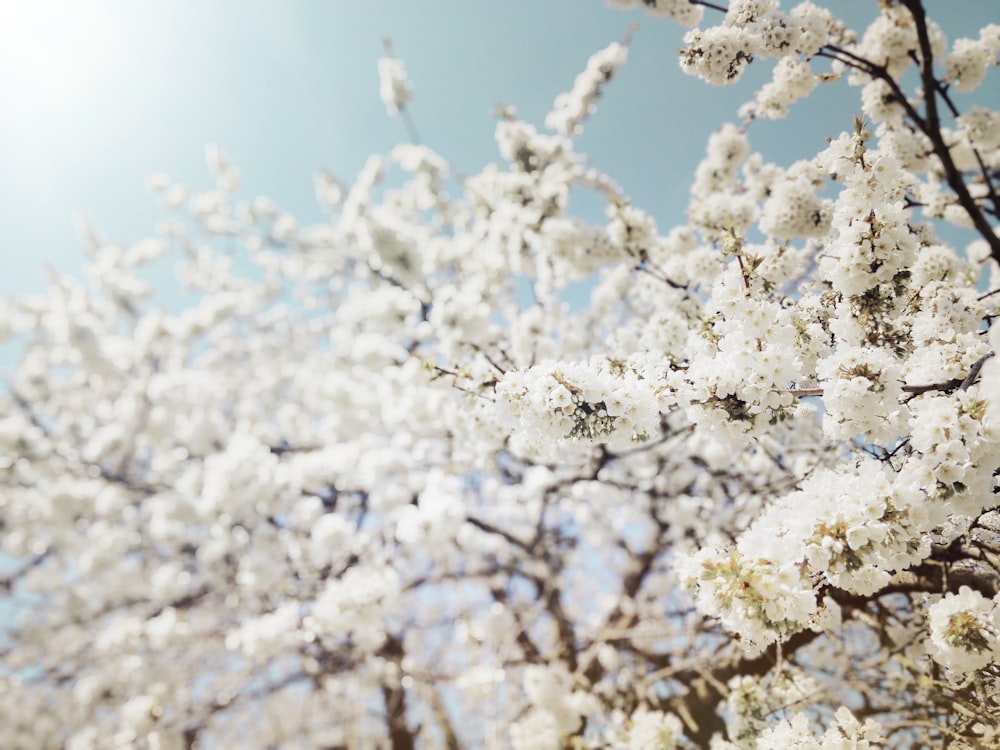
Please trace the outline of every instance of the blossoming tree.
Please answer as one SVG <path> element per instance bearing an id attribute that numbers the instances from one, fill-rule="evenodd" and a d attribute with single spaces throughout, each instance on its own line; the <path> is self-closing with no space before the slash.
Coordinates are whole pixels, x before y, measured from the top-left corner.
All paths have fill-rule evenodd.
<path id="1" fill-rule="evenodd" d="M 624 42 L 597 52 L 539 129 L 502 110 L 496 134 L 501 159 L 474 175 L 451 179 L 444 158 L 415 143 L 370 160 L 349 190 L 323 172 L 316 187 L 330 221 L 305 227 L 266 198 L 239 199 L 237 174 L 217 148 L 207 150 L 217 187 L 194 193 L 155 177 L 150 185 L 176 213 L 152 238 L 125 249 L 87 235 L 88 279 L 54 277 L 47 295 L 14 297 L 0 306 L 0 335 L 24 346 L 0 400 L 0 510 L 7 604 L 0 676 L 0 745 L 9 748 L 603 748 L 1000 747 L 1000 529 L 996 476 L 1000 458 L 1000 326 L 992 326 L 1000 287 L 1000 114 L 955 93 L 976 91 L 1000 54 L 1000 24 L 984 27 L 978 38 L 949 40 L 916 0 L 883 3 L 875 22 L 858 34 L 809 1 L 784 10 L 773 0 L 733 0 L 727 8 L 681 0 L 615 0 L 690 26 L 679 60 L 686 72 L 722 86 L 762 59 L 773 62 L 773 78 L 709 142 L 693 183 L 686 224 L 666 232 L 573 148 L 575 137 L 628 52 Z M 831 125 L 827 147 L 783 169 L 753 152 L 750 135 L 821 85 L 860 86 L 860 116 Z M 193 302 L 176 313 L 161 309 L 145 272 L 169 256 Z M 405 116 L 411 89 L 399 59 L 378 64 L 388 112 Z M 607 204 L 607 222 L 586 222 L 571 210 L 571 193 L 592 190 Z M 975 240 L 959 249 L 939 239 L 942 221 L 968 229 Z M 589 282 L 587 304 L 566 304 L 567 285 Z"/>

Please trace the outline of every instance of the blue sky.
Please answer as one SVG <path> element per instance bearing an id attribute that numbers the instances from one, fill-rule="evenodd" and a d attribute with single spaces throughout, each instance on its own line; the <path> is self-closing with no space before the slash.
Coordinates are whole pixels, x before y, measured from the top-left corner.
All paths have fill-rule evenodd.
<path id="1" fill-rule="evenodd" d="M 628 63 L 599 104 L 579 146 L 665 228 L 682 221 L 692 172 L 703 153 L 706 135 L 728 119 L 767 75 L 767 65 L 755 65 L 740 86 L 717 90 L 680 73 L 676 57 L 683 31 L 673 23 L 606 8 L 600 0 L 506 0 L 500 3 L 469 0 L 173 0 L 166 2 L 42 0 L 0 3 L 0 231 L 0 294 L 43 289 L 43 263 L 73 273 L 82 265 L 72 214 L 78 209 L 111 241 L 127 245 L 151 233 L 163 212 L 143 185 L 145 176 L 159 170 L 194 188 L 212 184 L 202 156 L 206 142 L 218 142 L 244 176 L 240 196 L 267 195 L 305 220 L 320 220 L 311 177 L 322 166 L 349 182 L 371 152 L 383 152 L 407 137 L 401 123 L 387 118 L 379 100 L 376 67 L 383 36 L 391 36 L 396 53 L 405 60 L 416 94 L 411 109 L 424 141 L 466 174 L 495 159 L 491 108 L 499 102 L 515 105 L 521 115 L 539 125 L 556 94 L 568 89 L 592 52 L 625 35 L 630 24 L 639 21 Z M 752 145 L 783 165 L 815 153 L 827 137 L 849 129 L 858 91 L 839 84 L 825 88 L 785 121 L 754 123 Z M 975 35 L 981 23 L 1000 19 L 995 0 L 967 0 L 957 3 L 930 0 L 928 8 L 963 12 L 941 21 L 951 35 Z M 833 3 L 853 21 L 874 14 L 875 0 Z M 1000 98 L 994 73 L 991 86 L 976 95 L 995 105 Z"/>

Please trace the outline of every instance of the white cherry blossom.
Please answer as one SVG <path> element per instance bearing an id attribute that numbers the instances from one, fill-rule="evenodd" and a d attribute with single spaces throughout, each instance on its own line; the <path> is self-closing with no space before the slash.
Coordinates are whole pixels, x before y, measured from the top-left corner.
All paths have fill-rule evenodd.
<path id="1" fill-rule="evenodd" d="M 123 247 L 79 221 L 86 268 L 80 279 L 52 273 L 47 292 L 0 300 L 0 341 L 18 350 L 0 393 L 0 589 L 6 598 L 0 676 L 0 744 L 5 747 L 269 747 L 758 748 L 993 747 L 1000 704 L 999 484 L 1000 461 L 1000 236 L 996 228 L 1000 127 L 994 92 L 1000 26 L 987 25 L 975 39 L 948 39 L 952 19 L 930 20 L 920 0 L 881 4 L 867 28 L 852 30 L 811 1 L 784 8 L 777 0 L 613 2 L 624 9 L 643 7 L 680 48 L 679 66 L 713 86 L 733 84 L 752 66 L 770 66 L 762 88 L 731 110 L 737 119 L 690 143 L 700 153 L 682 226 L 666 227 L 657 206 L 641 206 L 579 150 L 578 137 L 642 33 L 598 50 L 539 125 L 498 107 L 495 162 L 467 175 L 415 138 L 405 66 L 389 50 L 376 66 L 387 114 L 402 117 L 411 141 L 369 158 L 350 183 L 321 170 L 313 180 L 323 219 L 314 224 L 264 195 L 248 195 L 220 146 L 207 147 L 208 186 L 182 186 L 157 173 L 147 186 L 169 214 L 151 238 Z M 754 146 L 770 122 L 809 102 L 819 86 L 857 86 L 857 114 L 827 122 L 816 153 L 790 153 L 778 164 Z M 172 267 L 184 304 L 163 306 L 156 271 Z M 581 193 L 604 211 L 579 210 Z"/>

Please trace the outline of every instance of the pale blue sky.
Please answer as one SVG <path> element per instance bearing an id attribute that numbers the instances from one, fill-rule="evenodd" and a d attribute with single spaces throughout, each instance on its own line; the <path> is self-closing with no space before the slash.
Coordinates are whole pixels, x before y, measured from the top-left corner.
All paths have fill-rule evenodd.
<path id="1" fill-rule="evenodd" d="M 623 37 L 632 22 L 640 22 L 627 63 L 588 125 L 580 146 L 666 228 L 682 220 L 692 171 L 703 153 L 707 133 L 731 118 L 768 69 L 759 65 L 737 89 L 714 89 L 679 72 L 676 55 L 683 31 L 671 22 L 605 8 L 601 0 L 287 0 L 175 0 L 155 2 L 128 0 L 0 0 L 0 293 L 41 290 L 44 262 L 70 272 L 80 267 L 79 243 L 70 216 L 78 208 L 111 240 L 126 245 L 150 233 L 163 212 L 142 184 L 147 175 L 159 170 L 194 188 L 212 184 L 203 160 L 205 142 L 218 142 L 243 174 L 242 197 L 265 194 L 304 219 L 321 219 L 313 195 L 312 174 L 322 165 L 349 182 L 370 152 L 383 152 L 407 136 L 400 122 L 388 119 L 378 97 L 376 66 L 383 35 L 392 36 L 396 53 L 405 60 L 417 96 L 411 108 L 425 142 L 467 174 L 496 158 L 490 109 L 499 102 L 515 105 L 524 117 L 540 124 L 555 95 L 568 88 L 593 51 Z M 838 83 L 779 123 L 756 123 L 750 131 L 753 146 L 783 164 L 816 153 L 827 136 L 849 128 L 858 92 Z M 997 0 L 929 1 L 928 8 L 952 15 L 941 20 L 950 34 L 973 35 L 986 21 L 1000 21 Z M 875 0 L 853 0 L 832 4 L 853 20 L 874 14 Z M 976 96 L 998 105 L 997 74 Z"/>

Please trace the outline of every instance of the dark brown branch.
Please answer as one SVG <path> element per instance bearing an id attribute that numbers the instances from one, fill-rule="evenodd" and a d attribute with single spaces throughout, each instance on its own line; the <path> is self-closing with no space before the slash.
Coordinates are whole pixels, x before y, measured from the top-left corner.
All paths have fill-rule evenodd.
<path id="1" fill-rule="evenodd" d="M 705 0 L 689 0 L 689 4 L 694 5 L 701 6 L 724 13 L 725 13 L 729 10 L 725 7 Z"/>
<path id="2" fill-rule="evenodd" d="M 982 368 L 988 359 L 995 356 L 993 352 L 989 352 L 974 363 L 970 369 L 969 373 L 959 386 L 959 389 L 965 391 L 974 384 L 977 379 Z"/>
<path id="3" fill-rule="evenodd" d="M 416 731 L 410 729 L 407 722 L 407 697 L 405 688 L 398 682 L 394 684 L 382 683 L 382 693 L 387 725 L 392 750 L 414 750 L 416 746 Z M 398 665 L 402 662 L 404 651 L 402 641 L 398 636 L 390 635 L 377 654 L 381 657 Z"/>
<path id="4" fill-rule="evenodd" d="M 941 125 L 937 107 L 938 83 L 933 70 L 933 54 L 929 38 L 926 15 L 921 0 L 902 0 L 902 4 L 909 10 L 914 20 L 919 41 L 921 63 L 920 70 L 924 91 L 927 116 L 922 128 L 923 132 L 931 139 L 935 153 L 942 162 L 949 186 L 955 191 L 959 202 L 971 218 L 976 229 L 990 245 L 992 257 L 1000 263 L 1000 238 L 993 231 L 984 215 L 969 192 L 962 174 L 955 164 L 948 147 L 944 142 L 941 130 Z M 903 97 L 902 103 L 912 111 L 912 107 Z"/>
<path id="5" fill-rule="evenodd" d="M 978 148 L 970 143 L 971 149 L 978 166 L 984 182 L 988 190 L 990 201 L 992 202 L 994 216 L 1000 209 L 1000 197 L 993 182 L 989 169 L 986 165 Z M 952 116 L 957 119 L 961 114 L 948 92 L 948 86 L 935 78 L 936 90 L 947 107 Z"/>
<path id="6" fill-rule="evenodd" d="M 761 655 L 754 658 L 736 658 L 723 665 L 698 670 L 692 669 L 673 676 L 676 681 L 689 687 L 685 694 L 667 699 L 667 707 L 679 716 L 689 716 L 697 725 L 686 727 L 685 735 L 698 747 L 709 747 L 713 735 L 718 734 L 725 736 L 726 720 L 716 711 L 719 705 L 726 697 L 716 686 L 724 685 L 736 675 L 759 676 L 770 672 L 778 662 L 778 646 L 773 644 Z M 780 646 L 781 652 L 786 655 L 794 652 L 807 645 L 822 634 L 810 630 L 804 630 L 792 636 Z"/>
<path id="7" fill-rule="evenodd" d="M 903 385 L 901 390 L 914 396 L 934 391 L 950 392 L 957 389 L 966 390 L 975 383 L 986 361 L 994 356 L 994 352 L 989 352 L 976 361 L 970 368 L 969 372 L 964 379 L 955 378 L 950 380 L 930 384 L 912 385 Z M 788 391 L 796 398 L 814 397 L 821 397 L 825 394 L 823 388 L 817 387 L 815 388 L 795 388 Z"/>
<path id="8" fill-rule="evenodd" d="M 1 578 L 0 579 L 0 591 L 11 592 L 17 580 L 28 573 L 29 571 L 43 563 L 52 553 L 51 548 L 44 552 L 35 556 L 29 560 L 17 570 Z"/>
<path id="9" fill-rule="evenodd" d="M 461 746 L 451 721 L 448 714 L 447 708 L 438 691 L 432 685 L 429 690 L 429 698 L 435 716 L 441 729 L 444 739 L 446 750 L 461 750 Z"/>
<path id="10" fill-rule="evenodd" d="M 520 539 L 514 535 L 487 522 L 472 516 L 467 516 L 466 522 L 487 533 L 499 536 L 509 543 L 527 552 L 530 552 L 529 544 Z"/>
<path id="11" fill-rule="evenodd" d="M 993 231 L 983 212 L 969 192 L 963 176 L 952 158 L 950 150 L 942 135 L 935 97 L 939 90 L 937 79 L 933 76 L 933 58 L 927 33 L 926 18 L 920 0 L 904 0 L 904 4 L 914 13 L 912 6 L 918 8 L 914 16 L 921 46 L 921 74 L 924 85 L 928 111 L 927 119 L 921 116 L 884 65 L 878 65 L 839 46 L 830 44 L 824 46 L 816 55 L 836 61 L 886 83 L 890 90 L 893 101 L 901 106 L 908 117 L 931 141 L 934 153 L 940 160 L 949 186 L 955 193 L 959 204 L 966 210 L 975 228 L 990 246 L 992 257 L 1000 263 L 1000 238 Z"/>

